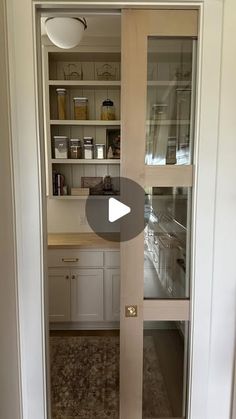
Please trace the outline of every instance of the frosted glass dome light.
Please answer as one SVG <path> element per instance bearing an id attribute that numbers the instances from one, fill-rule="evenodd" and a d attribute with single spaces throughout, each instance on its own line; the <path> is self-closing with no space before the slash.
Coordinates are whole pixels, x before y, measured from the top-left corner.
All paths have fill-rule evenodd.
<path id="1" fill-rule="evenodd" d="M 53 44 L 60 48 L 64 49 L 68 49 L 76 47 L 79 43 L 83 37 L 84 31 L 87 27 L 86 21 L 84 18 L 62 17 L 51 17 L 46 19 L 45 24 L 46 32 L 49 38 Z"/>

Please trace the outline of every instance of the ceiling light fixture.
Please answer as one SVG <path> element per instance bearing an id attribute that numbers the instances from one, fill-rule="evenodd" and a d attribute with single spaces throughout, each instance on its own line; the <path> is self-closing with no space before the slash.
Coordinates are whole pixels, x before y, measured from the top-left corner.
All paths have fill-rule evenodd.
<path id="1" fill-rule="evenodd" d="M 68 49 L 76 47 L 80 42 L 83 36 L 84 31 L 87 27 L 87 23 L 85 18 L 61 17 L 50 17 L 46 19 L 45 24 L 46 32 L 49 38 L 53 44 L 60 48 L 64 49 Z"/>

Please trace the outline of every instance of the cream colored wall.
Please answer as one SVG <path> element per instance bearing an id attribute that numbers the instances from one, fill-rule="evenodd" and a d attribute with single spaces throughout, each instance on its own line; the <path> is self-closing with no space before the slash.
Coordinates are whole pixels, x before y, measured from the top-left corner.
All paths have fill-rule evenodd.
<path id="1" fill-rule="evenodd" d="M 0 152 L 0 178 L 2 182 L 1 187 L 0 214 L 0 265 L 1 269 L 0 280 L 0 334 L 1 338 L 0 351 L 0 419 L 21 419 L 20 384 L 19 343 L 18 325 L 17 318 L 18 312 L 17 297 L 17 293 L 14 226 L 15 222 L 13 203 L 13 188 L 11 166 L 11 146 L 10 119 L 8 104 L 9 96 L 7 70 L 8 72 L 7 60 L 6 31 L 5 0 L 0 0 L 0 75 L 0 125 L 1 129 Z"/>
<path id="2" fill-rule="evenodd" d="M 214 232 L 214 260 L 212 294 L 211 332 L 210 336 L 211 344 L 209 363 L 208 392 L 208 418 L 220 419 L 227 418 L 236 418 L 236 412 L 231 417 L 231 409 L 233 370 L 235 351 L 236 311 L 236 270 L 235 266 L 236 244 L 236 117 L 236 46 L 235 42 L 236 32 L 236 0 L 225 0 L 224 5 L 222 55 L 219 128 L 216 193 Z"/>
<path id="3" fill-rule="evenodd" d="M 22 334 L 21 339 L 17 341 L 17 313 L 18 309 L 12 264 L 14 257 L 14 239 L 11 227 L 13 204 L 9 193 L 11 189 L 9 159 L 9 134 L 1 128 L 6 118 L 6 104 L 4 104 L 4 112 L 0 112 L 1 119 L 0 168 L 1 179 L 4 179 L 4 189 L 2 186 L 0 215 L 3 222 L 0 232 L 1 258 L 0 308 L 2 313 L 0 322 L 1 336 L 5 337 L 1 342 L 1 372 L 0 417 L 6 419 L 20 418 L 18 379 L 21 372 L 22 378 L 24 409 L 24 419 L 39 419 L 46 418 L 44 392 L 43 367 L 42 286 L 42 255 L 40 222 L 39 185 L 39 176 L 37 168 L 37 157 L 35 89 L 33 63 L 32 0 L 8 0 L 8 34 L 10 38 L 10 67 L 12 86 L 11 92 L 13 140 L 15 151 L 19 146 L 19 152 L 15 154 L 14 169 L 17 186 L 14 196 L 17 208 L 17 237 L 18 249 L 17 264 L 18 270 L 17 281 L 20 293 L 19 321 Z M 236 176 L 235 151 L 235 97 L 235 61 L 236 9 L 235 0 L 225 0 L 224 31 L 221 101 L 223 106 L 220 111 L 220 126 L 217 191 L 214 245 L 215 250 L 214 269 L 210 276 L 203 276 L 203 282 L 212 284 L 211 298 L 201 298 L 202 316 L 199 320 L 201 331 L 200 341 L 209 320 L 206 313 L 210 305 L 211 336 L 207 335 L 207 346 L 203 349 L 195 340 L 194 344 L 199 355 L 196 371 L 199 376 L 197 394 L 201 393 L 201 387 L 205 381 L 207 390 L 198 401 L 203 407 L 203 416 L 190 416 L 197 419 L 230 419 L 230 401 L 233 373 L 233 359 L 236 311 L 235 304 L 235 212 L 235 182 Z M 201 367 L 207 351 L 210 355 L 206 381 Z M 212 29 L 212 36 L 205 46 L 213 60 L 214 52 L 211 48 L 215 36 Z M 2 101 L 6 81 L 1 67 L 0 89 Z M 1 32 L 0 41 L 0 67 L 5 59 L 2 42 L 3 38 Z M 21 371 L 17 364 L 17 342 L 21 347 Z M 222 1 L 218 0 L 205 0 L 213 8 Z M 208 405 L 208 411 L 205 410 L 205 398 Z M 4 25 L 0 24 L 0 29 L 4 31 Z M 1 19 L 5 17 L 0 9 Z M 207 139 L 212 133 L 208 130 Z M 207 170 L 204 176 L 208 179 Z M 212 78 L 210 73 L 209 78 L 210 83 Z"/>

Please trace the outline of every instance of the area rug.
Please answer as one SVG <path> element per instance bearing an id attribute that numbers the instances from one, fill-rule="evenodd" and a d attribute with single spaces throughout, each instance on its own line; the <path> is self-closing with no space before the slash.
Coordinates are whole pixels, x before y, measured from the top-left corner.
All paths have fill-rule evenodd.
<path id="1" fill-rule="evenodd" d="M 119 419 L 119 338 L 107 336 L 51 336 L 50 342 L 51 386 L 51 403 L 52 419 Z M 144 383 L 143 406 L 143 417 L 154 418 L 163 417 L 171 417 L 172 413 L 168 397 L 152 337 L 147 335 L 144 340 Z"/>

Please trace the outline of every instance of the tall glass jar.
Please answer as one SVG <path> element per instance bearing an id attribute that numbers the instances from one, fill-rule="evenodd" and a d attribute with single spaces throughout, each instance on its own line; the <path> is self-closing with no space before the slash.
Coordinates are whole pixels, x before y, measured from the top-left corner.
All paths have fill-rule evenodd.
<path id="1" fill-rule="evenodd" d="M 105 99 L 107 100 L 103 101 L 101 109 L 101 120 L 115 120 L 115 109 L 113 101 L 109 99 Z"/>
<path id="2" fill-rule="evenodd" d="M 60 120 L 65 120 L 66 118 L 66 89 L 62 88 L 58 88 L 56 89 L 57 95 L 57 100 L 58 118 Z"/>
<path id="3" fill-rule="evenodd" d="M 74 119 L 77 120 L 87 120 L 88 118 L 88 99 L 84 97 L 75 97 L 73 98 L 74 104 Z"/>

